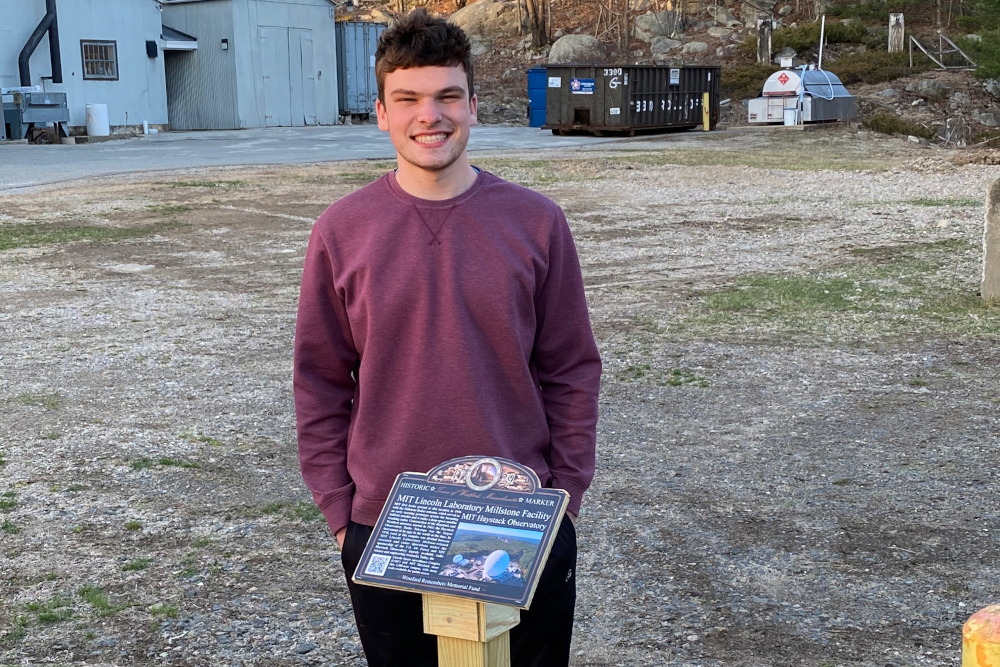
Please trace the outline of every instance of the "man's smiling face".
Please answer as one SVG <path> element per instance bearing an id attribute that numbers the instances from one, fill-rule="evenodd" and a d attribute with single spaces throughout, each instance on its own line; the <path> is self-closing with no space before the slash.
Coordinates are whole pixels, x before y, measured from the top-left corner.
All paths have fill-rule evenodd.
<path id="1" fill-rule="evenodd" d="M 384 84 L 385 103 L 378 99 L 376 106 L 379 129 L 388 132 L 400 159 L 419 169 L 435 172 L 445 170 L 463 155 L 467 145 L 471 126 L 476 124 L 477 98 L 468 91 L 468 81 L 463 66 L 442 67 L 432 66 L 399 69 L 386 74 Z"/>

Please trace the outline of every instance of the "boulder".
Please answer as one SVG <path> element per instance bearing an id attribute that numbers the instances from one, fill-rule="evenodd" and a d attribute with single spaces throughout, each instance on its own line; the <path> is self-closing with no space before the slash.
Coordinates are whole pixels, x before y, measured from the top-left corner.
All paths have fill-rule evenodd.
<path id="1" fill-rule="evenodd" d="M 798 55 L 796 51 L 790 47 L 786 47 L 776 54 L 775 54 L 773 62 L 776 64 L 780 64 L 780 61 L 784 58 L 790 58 L 794 59 Z"/>
<path id="2" fill-rule="evenodd" d="M 906 91 L 916 93 L 922 97 L 931 98 L 944 98 L 949 94 L 951 89 L 947 86 L 941 84 L 933 80 L 921 80 L 907 85 Z"/>
<path id="3" fill-rule="evenodd" d="M 467 5 L 450 16 L 448 21 L 458 26 L 470 36 L 477 36 L 489 41 L 498 37 L 513 37 L 519 34 L 518 16 L 516 5 L 511 2 L 498 2 L 490 0 L 481 0 L 472 4 Z"/>
<path id="4" fill-rule="evenodd" d="M 718 47 L 716 50 L 716 57 L 721 58 L 725 56 L 726 54 L 726 49 L 723 47 Z"/>
<path id="5" fill-rule="evenodd" d="M 793 11 L 793 7 L 790 5 L 785 5 L 778 10 L 778 14 L 783 17 L 787 16 L 789 14 Z"/>
<path id="6" fill-rule="evenodd" d="M 984 40 L 981 35 L 976 34 L 968 34 L 964 36 L 965 39 L 972 42 L 980 43 Z"/>
<path id="7" fill-rule="evenodd" d="M 889 88 L 876 92 L 875 95 L 882 98 L 894 100 L 900 97 L 899 91 L 891 88 Z"/>
<path id="8" fill-rule="evenodd" d="M 995 98 L 1000 99 L 1000 79 L 989 79 L 984 82 L 983 87 L 986 92 Z"/>
<path id="9" fill-rule="evenodd" d="M 741 26 L 742 22 L 730 13 L 725 7 L 711 5 L 706 8 L 707 13 L 712 16 L 716 23 L 721 24 L 726 27 L 732 28 Z"/>
<path id="10" fill-rule="evenodd" d="M 475 57 L 483 55 L 489 52 L 491 50 L 480 41 L 474 37 L 470 38 L 471 55 Z"/>
<path id="11" fill-rule="evenodd" d="M 975 120 L 984 125 L 993 128 L 1000 127 L 1000 114 L 989 112 L 974 115 Z"/>
<path id="12" fill-rule="evenodd" d="M 722 27 L 710 27 L 707 32 L 709 36 L 719 39 L 723 40 L 727 38 L 732 34 L 732 30 L 728 28 Z"/>
<path id="13" fill-rule="evenodd" d="M 949 100 L 951 106 L 954 107 L 967 106 L 971 104 L 971 97 L 968 93 L 960 92 L 955 92 L 950 95 Z"/>
<path id="14" fill-rule="evenodd" d="M 605 59 L 605 54 L 603 46 L 599 40 L 591 35 L 581 34 L 570 34 L 560 38 L 551 47 L 548 58 L 549 64 L 572 63 L 598 63 Z"/>
<path id="15" fill-rule="evenodd" d="M 708 50 L 709 46 L 708 44 L 704 42 L 693 41 L 685 44 L 682 49 L 682 53 L 687 54 L 691 54 L 700 53 Z"/>
<path id="16" fill-rule="evenodd" d="M 758 18 L 769 18 L 773 16 L 773 8 L 776 3 L 774 0 L 762 0 L 754 3 L 745 2 L 740 6 L 739 19 L 748 27 L 756 28 L 756 22 Z"/>
<path id="17" fill-rule="evenodd" d="M 665 10 L 657 13 L 652 11 L 636 16 L 633 22 L 633 31 L 632 36 L 639 41 L 650 43 L 654 38 L 662 36 L 670 36 L 676 32 L 677 24 L 677 15 L 672 12 Z"/>
<path id="18" fill-rule="evenodd" d="M 651 44 L 651 54 L 655 57 L 659 54 L 665 54 L 672 50 L 682 46 L 684 43 L 679 40 L 673 39 L 666 37 L 655 37 Z"/>

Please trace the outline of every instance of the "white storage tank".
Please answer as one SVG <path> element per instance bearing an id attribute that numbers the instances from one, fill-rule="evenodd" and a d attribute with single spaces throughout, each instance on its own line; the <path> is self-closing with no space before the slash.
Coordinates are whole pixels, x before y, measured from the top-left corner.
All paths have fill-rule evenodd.
<path id="1" fill-rule="evenodd" d="M 808 123 L 856 120 L 858 116 L 857 99 L 849 93 L 838 77 L 834 74 L 811 65 L 793 69 L 785 68 L 771 75 L 766 81 L 759 97 L 748 102 L 748 119 L 750 123 L 764 124 L 770 123 L 787 125 L 790 117 L 798 116 L 796 123 Z"/>

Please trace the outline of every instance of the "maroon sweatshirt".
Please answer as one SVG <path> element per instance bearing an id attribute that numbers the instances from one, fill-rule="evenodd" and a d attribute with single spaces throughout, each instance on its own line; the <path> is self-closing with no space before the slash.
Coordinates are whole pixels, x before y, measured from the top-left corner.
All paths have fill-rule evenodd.
<path id="1" fill-rule="evenodd" d="M 601 362 L 591 329 L 577 254 L 563 213 L 555 203 L 541 195 L 482 171 L 471 189 L 448 201 L 427 201 L 403 192 L 391 173 L 333 204 L 315 223 L 306 255 L 295 338 L 294 389 L 302 476 L 334 533 L 351 521 L 374 526 L 398 472 L 425 472 L 447 459 L 465 455 L 500 456 L 531 466 L 545 485 L 567 490 L 571 495 L 570 510 L 576 513 L 593 476 Z"/>

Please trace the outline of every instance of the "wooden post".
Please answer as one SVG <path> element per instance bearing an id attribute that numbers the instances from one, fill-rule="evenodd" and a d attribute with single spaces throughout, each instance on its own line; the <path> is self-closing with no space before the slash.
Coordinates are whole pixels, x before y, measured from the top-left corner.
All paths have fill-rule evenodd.
<path id="1" fill-rule="evenodd" d="M 891 13 L 889 16 L 889 25 L 888 52 L 895 52 L 903 50 L 905 41 L 904 16 L 902 13 Z"/>
<path id="2" fill-rule="evenodd" d="M 510 654 L 509 631 L 520 622 L 520 612 L 517 608 L 475 601 L 468 599 L 429 594 L 422 594 L 424 633 L 437 635 L 439 667 L 510 667 Z"/>
<path id="3" fill-rule="evenodd" d="M 761 64 L 766 65 L 771 64 L 772 54 L 772 45 L 773 23 L 771 18 L 757 18 L 757 64 Z"/>
<path id="4" fill-rule="evenodd" d="M 703 131 L 710 131 L 711 129 L 710 93 L 704 92 L 702 98 L 702 119 Z"/>
<path id="5" fill-rule="evenodd" d="M 1000 303 L 1000 179 L 991 186 L 987 195 L 986 208 L 986 218 L 984 236 L 983 278 L 980 292 L 984 301 L 991 303 Z M 1000 607 L 996 613 L 1000 614 Z"/>

